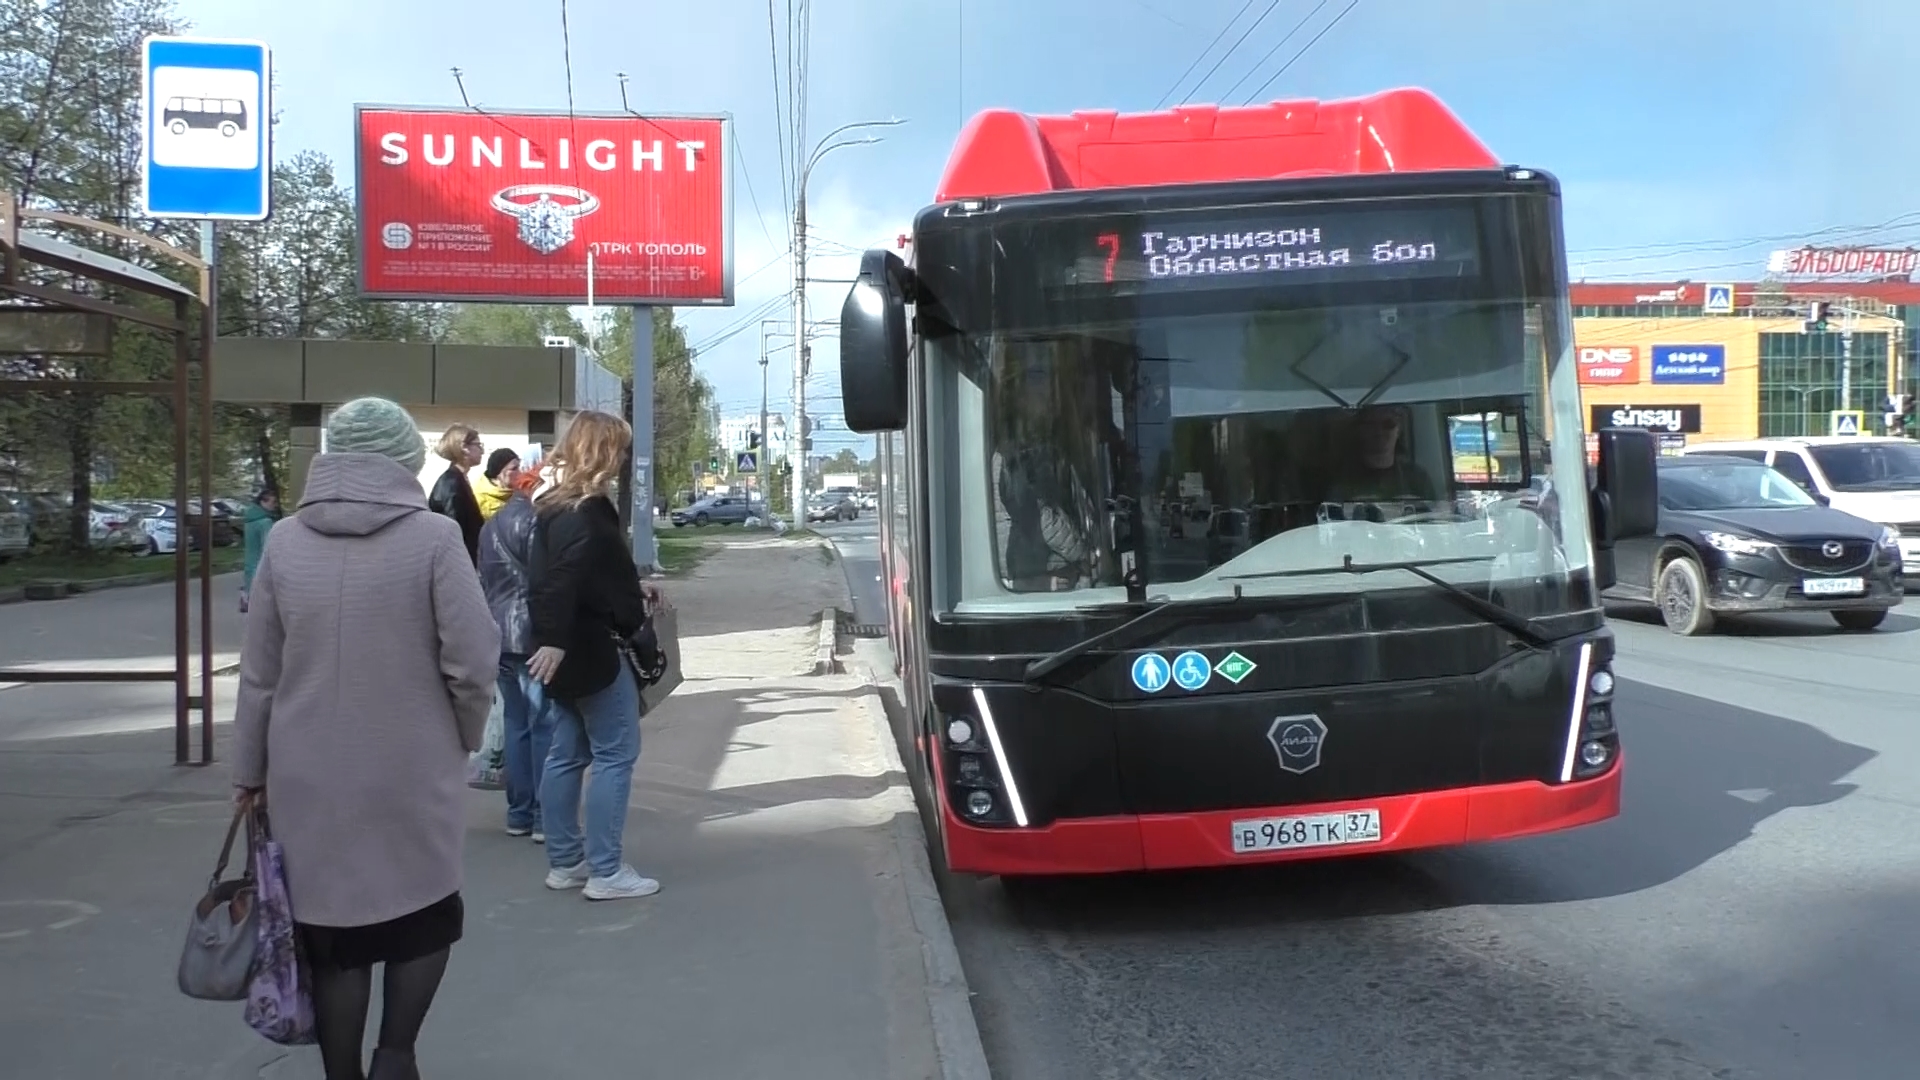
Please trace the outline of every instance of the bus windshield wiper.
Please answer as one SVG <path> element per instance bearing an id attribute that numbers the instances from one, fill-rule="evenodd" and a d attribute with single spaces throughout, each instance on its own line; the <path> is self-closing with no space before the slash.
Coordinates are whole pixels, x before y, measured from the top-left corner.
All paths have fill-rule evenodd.
<path id="1" fill-rule="evenodd" d="M 1222 580 L 1235 580 L 1311 576 L 1325 574 L 1364 574 L 1396 570 L 1409 572 L 1437 587 L 1445 597 L 1489 623 L 1507 630 L 1533 649 L 1548 648 L 1553 639 L 1539 629 L 1535 621 L 1447 581 L 1425 569 L 1434 566 L 1492 562 L 1492 556 L 1476 556 L 1367 563 L 1358 563 L 1348 554 L 1339 566 L 1305 568 L 1223 576 Z"/>
<path id="2" fill-rule="evenodd" d="M 1236 584 L 1230 595 L 1165 600 L 1148 608 L 1133 618 L 1115 627 L 1087 638 L 1029 663 L 1024 674 L 1024 682 L 1030 687 L 1046 676 L 1085 654 L 1105 646 L 1128 638 L 1144 627 L 1173 615 L 1231 606 L 1241 601 L 1244 591 Z"/>

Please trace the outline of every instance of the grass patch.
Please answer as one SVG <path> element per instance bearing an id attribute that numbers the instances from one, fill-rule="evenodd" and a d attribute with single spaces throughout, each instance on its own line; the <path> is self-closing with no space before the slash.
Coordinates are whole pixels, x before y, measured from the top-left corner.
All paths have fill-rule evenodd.
<path id="1" fill-rule="evenodd" d="M 657 557 L 662 571 L 669 574 L 680 575 L 689 572 L 711 553 L 714 545 L 711 538 L 686 533 L 677 530 L 673 532 L 659 532 L 655 534 Z"/>
<path id="2" fill-rule="evenodd" d="M 57 581 L 80 582 L 147 574 L 171 577 L 174 567 L 174 555 L 139 557 L 126 554 L 93 552 L 82 554 L 34 554 L 13 558 L 0 565 L 0 588 L 14 587 L 37 581 Z M 212 555 L 213 572 L 219 574 L 240 570 L 244 561 L 244 549 L 237 544 L 230 547 L 213 549 Z M 197 552 L 189 552 L 190 573 L 198 570 L 199 557 Z"/>

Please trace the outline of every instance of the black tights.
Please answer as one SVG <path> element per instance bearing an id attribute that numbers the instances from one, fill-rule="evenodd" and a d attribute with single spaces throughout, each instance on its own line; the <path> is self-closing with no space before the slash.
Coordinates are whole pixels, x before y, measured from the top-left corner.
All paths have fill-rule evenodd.
<path id="1" fill-rule="evenodd" d="M 324 968 L 313 971 L 313 994 L 318 1041 L 327 1080 L 362 1080 L 364 1035 L 371 1001 L 372 968 Z M 384 964 L 382 1014 L 377 1046 L 410 1061 L 420 1032 L 448 964 L 450 949 L 444 949 L 410 961 Z"/>

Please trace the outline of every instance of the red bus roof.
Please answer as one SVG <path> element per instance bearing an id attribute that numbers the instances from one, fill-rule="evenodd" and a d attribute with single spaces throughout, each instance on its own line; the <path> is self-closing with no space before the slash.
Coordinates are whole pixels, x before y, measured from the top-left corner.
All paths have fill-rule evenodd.
<path id="1" fill-rule="evenodd" d="M 1079 111 L 1067 116 L 1038 116 L 1006 110 L 987 110 L 975 116 L 960 135 L 938 187 L 935 201 L 1071 190 L 1351 174 L 1497 168 L 1502 163 L 1444 104 L 1424 89 L 1396 89 L 1369 96 L 1336 101 L 1299 100 L 1244 107 L 1185 106 L 1162 112 L 1123 115 L 1109 110 Z"/>

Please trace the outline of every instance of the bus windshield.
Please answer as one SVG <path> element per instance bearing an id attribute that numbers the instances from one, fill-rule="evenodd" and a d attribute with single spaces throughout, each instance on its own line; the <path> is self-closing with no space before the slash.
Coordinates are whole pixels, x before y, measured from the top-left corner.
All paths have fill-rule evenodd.
<path id="1" fill-rule="evenodd" d="M 1315 575 L 1313 569 L 1412 560 L 1448 560 L 1431 572 L 1535 616 L 1592 606 L 1583 434 L 1563 302 L 1488 286 L 1494 260 L 1429 233 L 1400 248 L 1440 281 L 1423 283 L 1402 269 L 1369 282 L 1339 267 L 1372 233 L 1345 227 L 1314 230 L 1322 244 L 1277 263 L 1256 248 L 1207 268 L 1237 278 L 1226 288 L 1073 289 L 1072 282 L 1035 281 L 1029 266 L 1066 263 L 1047 242 L 1071 230 L 1047 227 L 996 238 L 991 301 L 922 303 L 936 600 L 943 609 L 972 613 L 1065 611 L 1127 599 L 1129 578 L 1152 598 L 1204 597 L 1242 586 L 1253 595 L 1420 587 L 1409 574 Z M 1168 259 L 1129 266 L 1124 252 L 1090 268 L 1102 283 L 1177 271 Z"/>

